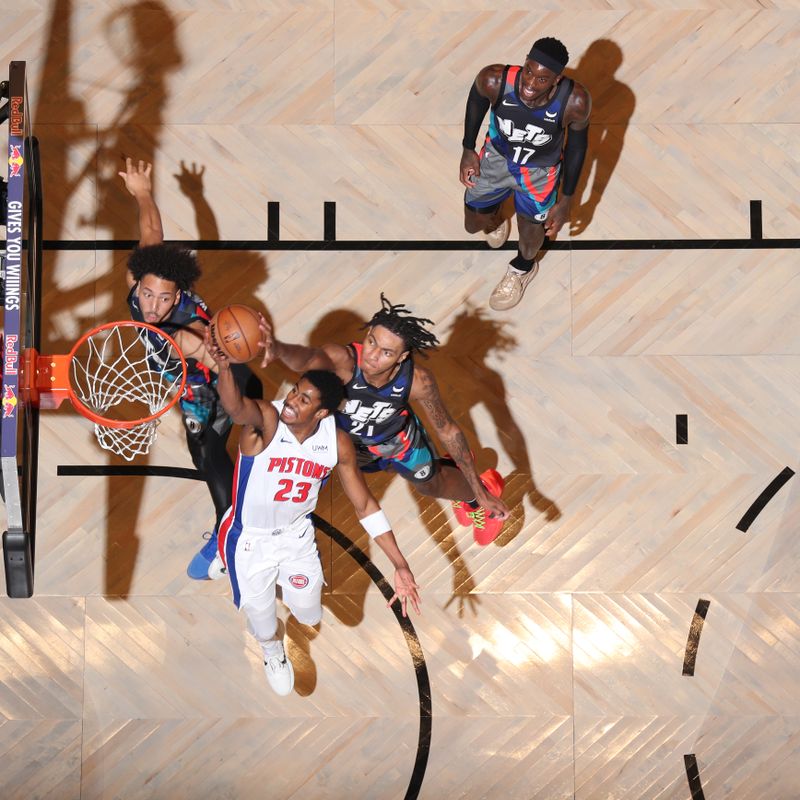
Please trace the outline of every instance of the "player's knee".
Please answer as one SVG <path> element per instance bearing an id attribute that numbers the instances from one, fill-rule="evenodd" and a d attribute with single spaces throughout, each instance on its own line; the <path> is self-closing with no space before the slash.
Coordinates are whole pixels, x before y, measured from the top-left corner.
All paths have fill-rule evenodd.
<path id="1" fill-rule="evenodd" d="M 433 462 L 432 464 L 421 468 L 415 473 L 411 479 L 416 490 L 421 494 L 432 497 L 439 497 L 442 486 L 442 477 L 441 468 Z"/>
<path id="2" fill-rule="evenodd" d="M 485 231 L 489 225 L 497 208 L 484 209 L 478 210 L 466 205 L 464 208 L 465 212 L 464 223 L 466 232 L 472 234 Z"/>
<path id="3" fill-rule="evenodd" d="M 243 603 L 240 608 L 245 613 L 248 620 L 250 629 L 254 636 L 259 642 L 270 641 L 274 638 L 278 630 L 278 623 L 276 609 L 274 602 L 270 607 L 256 607 L 251 604 Z"/>
<path id="4" fill-rule="evenodd" d="M 322 609 L 321 604 L 313 607 L 290 606 L 290 610 L 295 619 L 302 624 L 312 626 L 318 625 L 321 621 L 322 617 Z"/>
<path id="5" fill-rule="evenodd" d="M 476 218 L 474 214 L 466 213 L 465 218 L 464 226 L 467 233 L 474 234 L 482 231 L 484 225 Z"/>

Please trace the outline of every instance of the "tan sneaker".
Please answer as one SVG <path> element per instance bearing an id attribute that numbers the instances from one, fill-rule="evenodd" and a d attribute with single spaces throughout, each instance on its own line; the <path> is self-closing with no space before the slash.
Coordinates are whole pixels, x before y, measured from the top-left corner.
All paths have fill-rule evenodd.
<path id="1" fill-rule="evenodd" d="M 507 310 L 516 306 L 522 298 L 528 284 L 538 272 L 539 264 L 537 259 L 529 272 L 520 274 L 516 272 L 509 266 L 505 275 L 495 288 L 490 297 L 489 302 L 490 307 L 495 310 Z"/>
<path id="2" fill-rule="evenodd" d="M 511 218 L 507 218 L 495 229 L 486 234 L 485 235 L 487 244 L 493 249 L 497 249 L 503 246 L 509 237 L 511 229 Z"/>

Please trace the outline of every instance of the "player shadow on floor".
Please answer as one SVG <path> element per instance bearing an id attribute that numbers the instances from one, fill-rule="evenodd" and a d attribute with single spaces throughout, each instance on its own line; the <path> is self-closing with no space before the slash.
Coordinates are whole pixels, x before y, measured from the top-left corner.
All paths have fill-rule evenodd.
<path id="1" fill-rule="evenodd" d="M 586 158 L 576 192 L 571 214 L 570 235 L 577 235 L 584 232 L 590 225 L 622 152 L 625 134 L 636 105 L 635 94 L 629 86 L 614 77 L 623 61 L 622 49 L 613 41 L 608 39 L 598 39 L 591 43 L 574 69 L 567 69 L 564 73 L 585 86 L 592 97 L 593 107 L 589 129 L 589 142 Z M 590 175 L 593 181 L 589 187 Z"/>
<path id="2" fill-rule="evenodd" d="M 126 154 L 152 163 L 161 145 L 162 115 L 168 101 L 169 76 L 185 62 L 178 42 L 176 22 L 164 4 L 155 0 L 144 0 L 113 10 L 103 21 L 108 57 L 115 60 L 114 79 L 128 79 L 127 85 L 83 83 L 73 87 L 71 31 L 76 29 L 71 0 L 58 0 L 53 4 L 34 119 L 47 124 L 39 129 L 43 139 L 44 239 L 77 238 L 96 238 L 99 231 L 107 231 L 111 240 L 136 239 L 137 222 L 135 209 L 117 174 L 123 168 Z M 43 332 L 49 352 L 67 352 L 77 337 L 97 324 L 111 320 L 102 310 L 107 302 L 112 312 L 124 306 L 127 288 L 121 272 L 126 255 L 110 256 L 110 271 L 100 250 L 90 256 L 96 267 L 83 284 L 71 279 L 71 261 L 59 268 L 59 253 L 51 253 L 42 277 L 44 298 L 58 299 L 46 311 L 56 322 Z M 87 113 L 83 97 L 106 93 L 111 96 L 119 92 L 116 116 L 98 129 Z M 68 213 L 87 196 L 94 198 L 94 210 L 70 222 Z M 57 318 L 69 311 L 70 318 L 61 323 Z M 51 133 L 50 124 L 55 123 L 59 126 Z M 82 265 L 79 274 L 87 273 Z"/>
<path id="3" fill-rule="evenodd" d="M 112 83 L 86 83 L 78 86 L 73 77 L 73 31 L 80 29 L 73 17 L 73 0 L 55 0 L 51 8 L 33 123 L 49 123 L 34 131 L 42 138 L 44 199 L 44 239 L 97 238 L 98 229 L 108 231 L 110 240 L 134 239 L 137 226 L 136 212 L 116 173 L 124 167 L 125 154 L 152 162 L 160 147 L 163 109 L 168 101 L 168 78 L 183 62 L 174 19 L 164 4 L 155 0 L 144 0 L 114 10 L 105 17 L 103 27 L 108 44 L 106 52 L 116 65 L 111 74 L 129 82 L 118 90 Z M 76 338 L 96 325 L 119 317 L 126 318 L 124 264 L 128 254 L 111 256 L 103 264 L 100 250 L 91 255 L 89 270 L 59 253 L 47 252 L 42 276 L 43 318 L 43 351 L 53 353 L 68 352 Z M 126 597 L 140 546 L 135 530 L 145 478 L 132 477 L 122 481 L 106 478 L 107 529 L 104 578 L 105 593 Z M 83 97 L 119 91 L 116 116 L 98 129 L 87 112 Z M 86 196 L 95 199 L 93 211 L 69 222 L 69 212 Z M 110 463 L 124 463 L 121 458 L 111 457 Z"/>
<path id="4" fill-rule="evenodd" d="M 543 494 L 537 487 L 525 437 L 511 410 L 503 376 L 488 362 L 494 352 L 501 361 L 504 354 L 516 351 L 519 342 L 508 330 L 510 323 L 491 317 L 481 308 L 467 302 L 446 331 L 446 338 L 431 359 L 431 366 L 450 410 L 470 442 L 479 442 L 473 420 L 473 411 L 482 405 L 491 417 L 504 451 L 513 468 L 503 475 L 506 483 L 503 498 L 512 513 L 492 546 L 504 547 L 514 540 L 522 530 L 526 521 L 523 502 L 526 498 L 533 510 L 544 516 L 544 524 L 557 520 L 563 515 L 556 502 Z M 489 449 L 482 448 L 474 452 L 480 472 L 489 467 L 497 468 L 497 455 Z M 458 388 L 472 386 L 467 392 Z"/>

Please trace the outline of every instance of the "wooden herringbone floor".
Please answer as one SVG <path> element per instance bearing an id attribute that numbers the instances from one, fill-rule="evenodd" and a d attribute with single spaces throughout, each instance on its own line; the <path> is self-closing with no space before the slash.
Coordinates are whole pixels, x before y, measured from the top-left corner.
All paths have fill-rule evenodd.
<path id="1" fill-rule="evenodd" d="M 212 307 L 241 301 L 264 309 L 286 341 L 348 341 L 376 309 L 380 292 L 434 320 L 443 347 L 429 362 L 482 467 L 499 467 L 513 515 L 497 542 L 480 550 L 444 503 L 417 499 L 401 480 L 370 476 L 423 589 L 424 615 L 413 620 L 420 647 L 405 636 L 362 566 L 321 531 L 318 535 L 327 581 L 325 621 L 315 637 L 290 620 L 287 633 L 298 678 L 296 693 L 280 700 L 266 686 L 256 649 L 222 582 L 192 583 L 184 569 L 213 518 L 204 484 L 179 478 L 59 477 L 58 466 L 110 464 L 83 420 L 67 409 L 43 415 L 35 598 L 0 601 L 0 796 L 6 800 L 233 798 L 579 798 L 583 800 L 720 797 L 791 800 L 800 784 L 800 483 L 791 478 L 744 533 L 735 527 L 755 499 L 786 466 L 797 471 L 800 278 L 794 248 L 681 249 L 680 240 L 749 238 L 751 200 L 761 201 L 764 238 L 800 238 L 797 42 L 800 11 L 748 1 L 681 8 L 659 0 L 640 10 L 604 3 L 547 4 L 535 12 L 525 3 L 321 0 L 301 5 L 271 0 L 78 4 L 58 0 L 4 9 L 0 61 L 27 59 L 33 112 L 45 162 L 45 239 L 103 241 L 135 238 L 136 212 L 115 174 L 125 154 L 151 160 L 168 239 L 265 240 L 268 202 L 279 202 L 282 240 L 321 240 L 324 202 L 335 201 L 337 239 L 421 242 L 410 251 L 203 251 L 200 290 Z M 573 72 L 596 98 L 590 152 L 571 227 L 561 238 L 590 248 L 550 251 L 520 307 L 499 315 L 486 302 L 511 253 L 423 249 L 430 242 L 465 239 L 457 171 L 465 97 L 477 70 L 490 62 L 519 62 L 539 35 L 558 35 L 571 50 Z M 57 353 L 94 323 L 125 315 L 124 254 L 88 246 L 46 253 L 43 336 Z M 319 513 L 386 570 L 333 483 L 320 504 Z M 191 467 L 177 414 L 172 414 L 145 464 Z M 428 768 L 417 770 L 420 706 L 414 656 L 428 671 L 432 712 Z M 693 677 L 681 673 L 697 600 L 709 601 Z M 281 392 L 289 373 L 273 367 L 262 375 L 270 397 Z M 688 415 L 688 445 L 676 444 L 677 414 Z M 685 756 L 695 757 L 700 781 L 688 781 Z M 676 246 L 653 250 L 646 241 L 675 239 Z M 646 240 L 634 250 L 613 243 Z"/>

